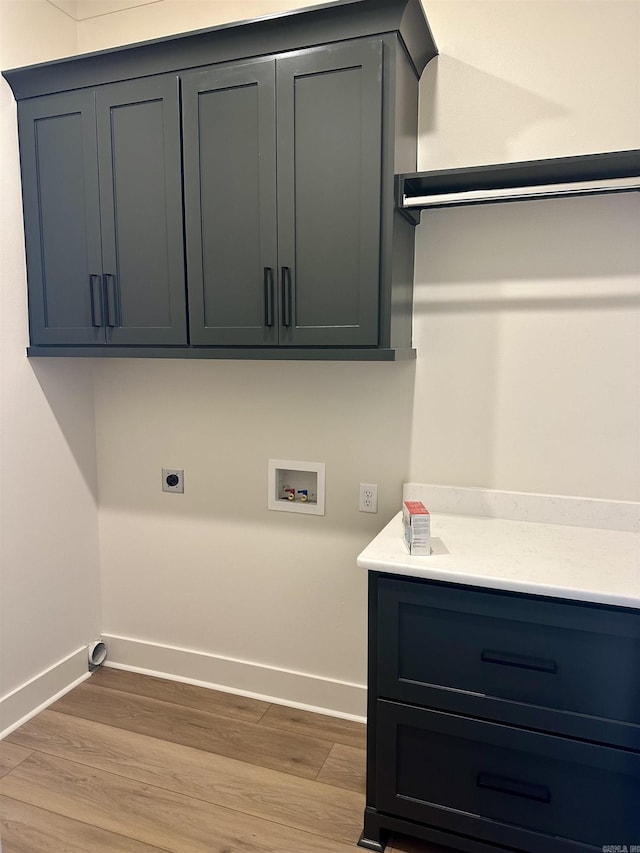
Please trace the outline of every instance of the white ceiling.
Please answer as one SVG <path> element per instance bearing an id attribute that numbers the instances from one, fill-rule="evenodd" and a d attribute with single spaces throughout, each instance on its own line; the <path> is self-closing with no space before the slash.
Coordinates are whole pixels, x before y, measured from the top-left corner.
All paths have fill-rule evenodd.
<path id="1" fill-rule="evenodd" d="M 158 0 L 47 0 L 51 3 L 76 20 L 81 20 L 121 11 L 128 8 L 144 5 L 151 3 L 158 2 Z"/>

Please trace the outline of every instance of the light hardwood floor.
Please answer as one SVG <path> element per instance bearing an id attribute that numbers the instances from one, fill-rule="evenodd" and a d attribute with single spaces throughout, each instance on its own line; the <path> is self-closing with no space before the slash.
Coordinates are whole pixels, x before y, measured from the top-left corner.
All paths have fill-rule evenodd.
<path id="1" fill-rule="evenodd" d="M 364 808 L 365 729 L 363 725 L 220 692 L 105 667 L 0 743 L 0 821 L 2 853 L 249 853 L 356 853 Z M 392 853 L 446 853 L 445 849 L 397 836 L 386 849 Z"/>

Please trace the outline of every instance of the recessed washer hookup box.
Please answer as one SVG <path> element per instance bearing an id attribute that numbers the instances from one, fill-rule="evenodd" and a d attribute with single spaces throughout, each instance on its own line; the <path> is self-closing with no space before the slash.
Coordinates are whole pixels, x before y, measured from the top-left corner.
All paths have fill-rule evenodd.
<path id="1" fill-rule="evenodd" d="M 417 556 L 430 556 L 430 516 L 429 512 L 421 501 L 404 501 L 403 506 L 404 540 L 410 554 Z"/>

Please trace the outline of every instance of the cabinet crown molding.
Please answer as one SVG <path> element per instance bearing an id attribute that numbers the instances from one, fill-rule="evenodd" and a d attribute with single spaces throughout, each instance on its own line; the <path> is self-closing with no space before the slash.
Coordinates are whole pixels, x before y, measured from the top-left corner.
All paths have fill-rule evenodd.
<path id="1" fill-rule="evenodd" d="M 387 33 L 398 34 L 419 77 L 428 62 L 438 54 L 430 28 L 419 0 L 338 0 L 334 2 L 249 20 L 223 24 L 209 28 L 8 70 L 2 72 L 17 100 L 84 87 L 90 87 L 153 75 L 231 61 L 240 57 L 248 58 L 290 50 L 303 49 L 322 44 Z"/>

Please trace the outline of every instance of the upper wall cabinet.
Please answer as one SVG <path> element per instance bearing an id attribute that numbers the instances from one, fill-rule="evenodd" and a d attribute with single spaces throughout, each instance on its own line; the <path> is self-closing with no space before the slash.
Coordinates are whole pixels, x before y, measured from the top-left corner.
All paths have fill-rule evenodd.
<path id="1" fill-rule="evenodd" d="M 174 76 L 150 78 L 34 98 L 22 102 L 19 115 L 26 244 L 28 267 L 31 345 L 63 344 L 142 345 L 186 344 L 181 199 L 181 177 L 178 86 Z"/>
<path id="2" fill-rule="evenodd" d="M 82 355 L 368 359 L 389 360 L 411 356 L 414 229 L 394 204 L 394 174 L 416 168 L 418 78 L 436 50 L 419 0 L 343 0 L 329 5 L 3 73 L 17 97 L 23 186 L 32 355 Z"/>
<path id="3" fill-rule="evenodd" d="M 192 344 L 333 346 L 377 346 L 380 237 L 380 181 L 370 179 L 381 170 L 382 42 L 364 41 L 244 64 L 216 67 L 183 78 L 183 100 L 186 231 L 191 337 Z"/>

